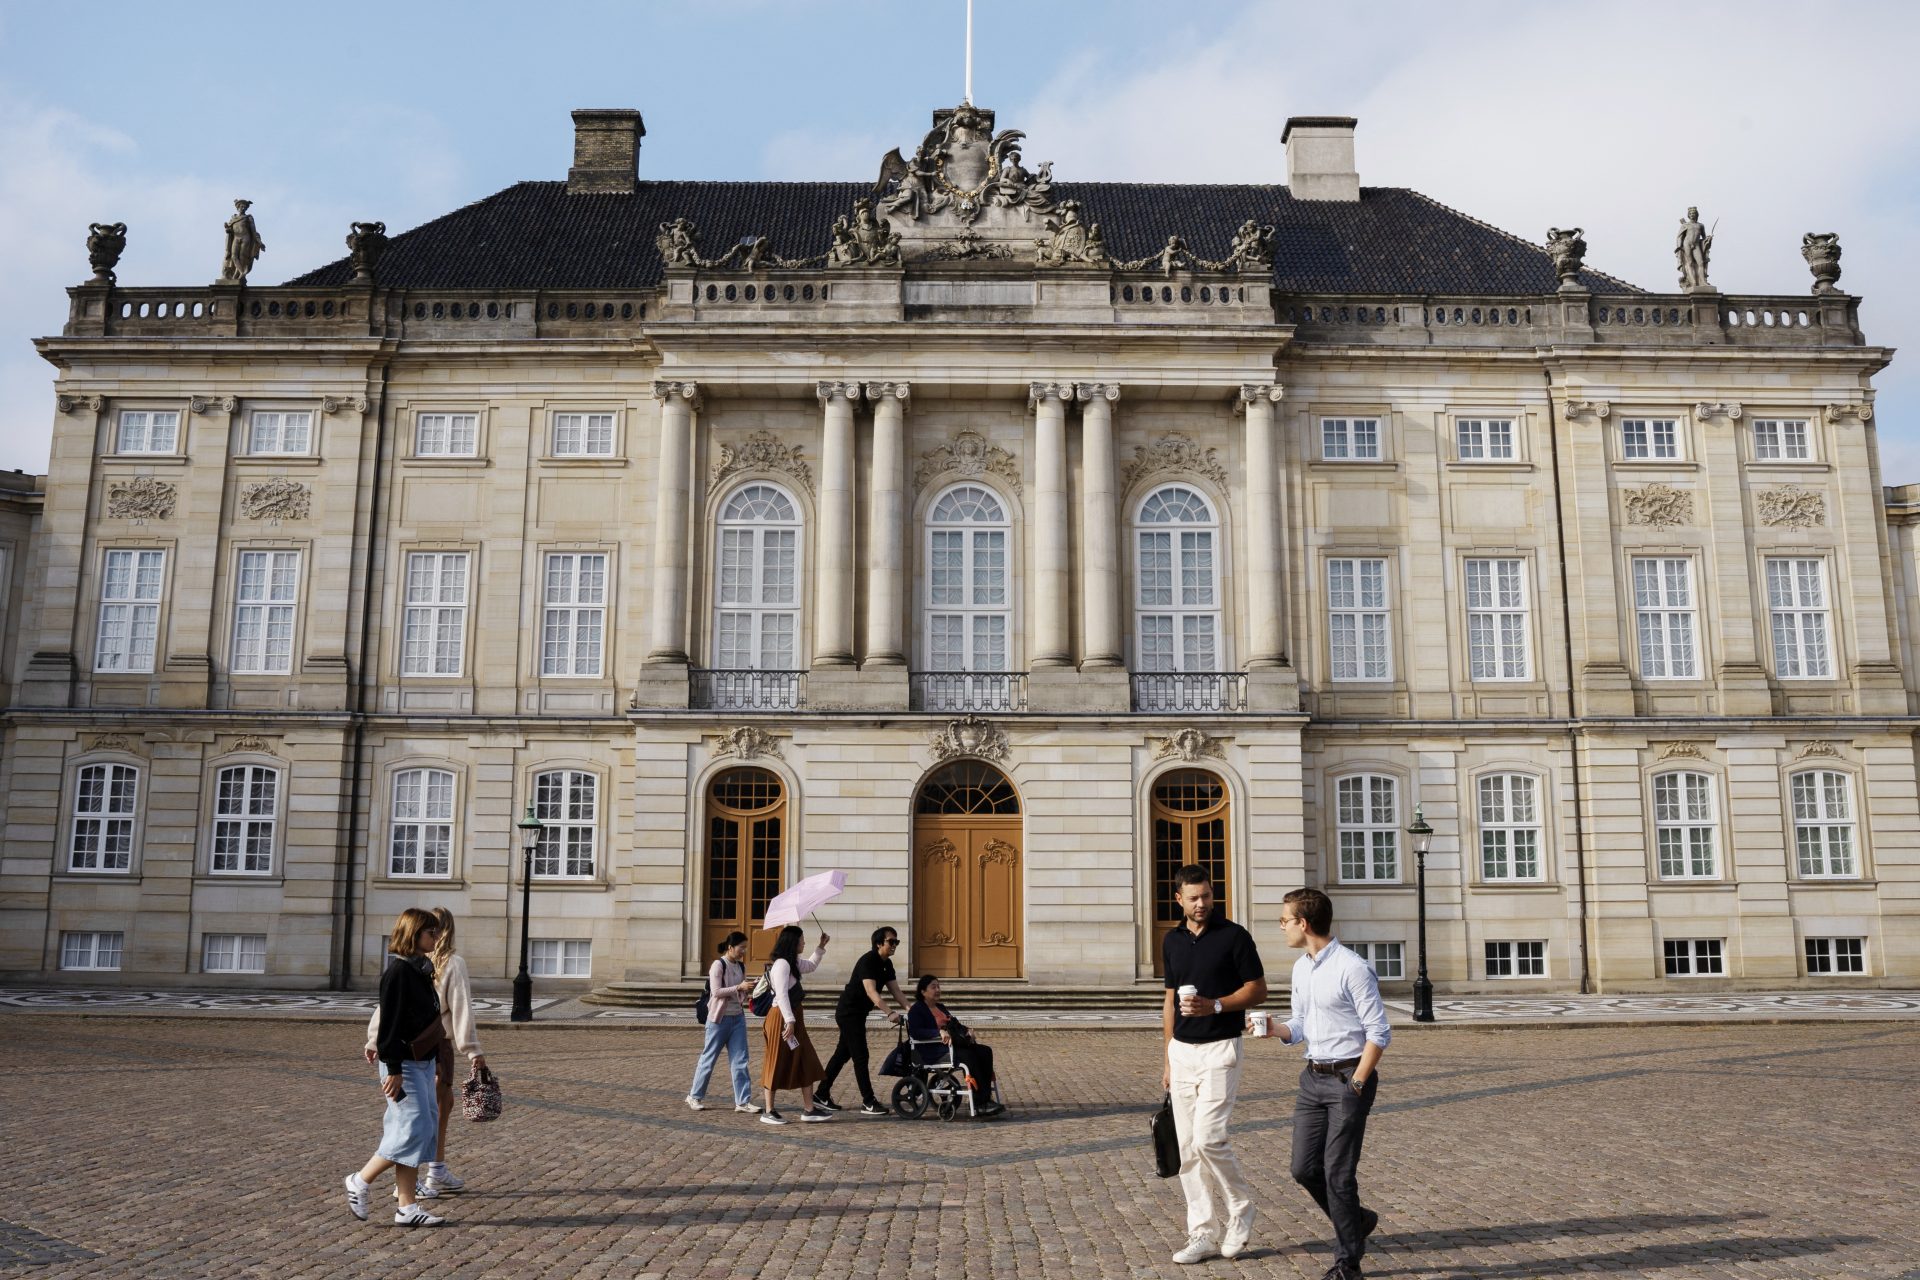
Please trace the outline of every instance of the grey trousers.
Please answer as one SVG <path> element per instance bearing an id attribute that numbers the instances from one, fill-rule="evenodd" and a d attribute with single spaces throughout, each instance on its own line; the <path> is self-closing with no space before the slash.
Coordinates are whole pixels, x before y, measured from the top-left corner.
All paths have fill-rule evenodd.
<path id="1" fill-rule="evenodd" d="M 1352 1087 L 1350 1073 L 1320 1074 L 1303 1067 L 1295 1106 L 1291 1174 L 1328 1216 L 1336 1235 L 1336 1257 L 1339 1262 L 1357 1267 L 1364 1252 L 1365 1236 L 1362 1223 L 1366 1213 L 1359 1198 L 1357 1171 L 1368 1117 L 1378 1090 L 1379 1078 L 1377 1071 L 1357 1094 Z"/>

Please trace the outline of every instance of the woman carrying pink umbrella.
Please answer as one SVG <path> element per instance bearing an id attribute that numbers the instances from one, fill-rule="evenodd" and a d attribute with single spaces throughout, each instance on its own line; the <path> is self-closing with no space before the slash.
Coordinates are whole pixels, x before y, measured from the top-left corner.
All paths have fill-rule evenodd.
<path id="1" fill-rule="evenodd" d="M 825 1074 L 804 1025 L 804 989 L 799 977 L 818 968 L 830 938 L 823 930 L 811 955 L 799 956 L 805 934 L 796 921 L 843 891 L 845 872 L 831 871 L 804 879 L 769 902 L 764 919 L 765 928 L 781 928 L 767 973 L 773 999 L 764 1023 L 765 1051 L 762 1084 L 766 1104 L 760 1122 L 779 1126 L 788 1122 L 777 1109 L 777 1093 L 788 1088 L 801 1091 L 803 1122 L 826 1122 L 831 1115 L 816 1106 L 812 1090 Z"/>

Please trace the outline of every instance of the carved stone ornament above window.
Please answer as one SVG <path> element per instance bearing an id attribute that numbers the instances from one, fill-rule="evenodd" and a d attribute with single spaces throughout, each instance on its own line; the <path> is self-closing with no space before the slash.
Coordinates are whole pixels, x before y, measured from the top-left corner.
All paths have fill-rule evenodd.
<path id="1" fill-rule="evenodd" d="M 1224 745 L 1222 741 L 1194 728 L 1185 728 L 1163 738 L 1149 738 L 1150 742 L 1157 744 L 1154 754 L 1155 760 L 1176 757 L 1187 763 L 1193 763 L 1205 758 L 1224 758 Z"/>
<path id="2" fill-rule="evenodd" d="M 812 471 L 800 448 L 784 444 L 769 431 L 755 431 L 737 444 L 720 443 L 717 447 L 717 456 L 710 472 L 708 492 L 712 493 L 730 477 L 743 472 L 766 471 L 780 472 L 791 476 L 810 496 L 814 491 Z"/>
<path id="3" fill-rule="evenodd" d="M 196 415 L 205 415 L 216 411 L 232 415 L 237 409 L 238 405 L 237 397 L 230 396 L 191 396 L 188 403 L 190 413 Z"/>
<path id="4" fill-rule="evenodd" d="M 1718 416 L 1735 422 L 1743 417 L 1743 406 L 1737 402 L 1701 402 L 1694 405 L 1694 414 L 1697 420 L 1704 421 Z"/>
<path id="5" fill-rule="evenodd" d="M 1797 759 L 1806 759 L 1812 757 L 1838 757 L 1840 753 L 1833 743 L 1822 740 L 1815 740 L 1805 744 L 1797 754 Z"/>
<path id="6" fill-rule="evenodd" d="M 109 483 L 104 511 L 108 518 L 143 520 L 167 520 L 173 515 L 177 500 L 177 486 L 145 476 L 138 476 L 126 481 Z"/>
<path id="7" fill-rule="evenodd" d="M 1693 524 L 1694 518 L 1692 494 L 1663 484 L 1655 484 L 1640 488 L 1624 490 L 1622 499 L 1629 524 L 1666 528 Z"/>
<path id="8" fill-rule="evenodd" d="M 1799 486 L 1783 486 L 1759 491 L 1755 499 L 1756 510 L 1763 524 L 1774 527 L 1807 528 L 1826 525 L 1826 508 L 1824 495 L 1820 492 Z"/>
<path id="9" fill-rule="evenodd" d="M 321 410 L 324 415 L 331 415 L 345 411 L 363 414 L 369 411 L 370 402 L 366 396 L 324 396 L 321 401 Z"/>
<path id="10" fill-rule="evenodd" d="M 1591 417 L 1597 420 L 1605 420 L 1610 416 L 1611 410 L 1610 401 L 1577 399 L 1567 401 L 1566 411 L 1569 417 Z"/>
<path id="11" fill-rule="evenodd" d="M 249 519 L 264 520 L 298 520 L 307 518 L 310 511 L 311 496 L 308 486 L 280 477 L 242 486 L 240 500 L 241 513 Z"/>
<path id="12" fill-rule="evenodd" d="M 97 414 L 105 408 L 105 397 L 98 395 L 77 395 L 63 394 L 56 396 L 56 405 L 58 412 L 64 415 L 83 411 Z"/>
<path id="13" fill-rule="evenodd" d="M 272 755 L 276 756 L 280 754 L 276 749 L 277 744 L 257 735 L 242 735 L 229 740 L 225 745 L 225 753 L 251 753 Z"/>
<path id="14" fill-rule="evenodd" d="M 974 757 L 998 763 L 1006 760 L 1010 752 L 1010 743 L 1005 733 L 992 723 L 979 716 L 970 714 L 951 721 L 929 737 L 929 746 L 936 762 L 961 757 Z"/>
<path id="15" fill-rule="evenodd" d="M 1664 760 L 1679 758 L 1685 758 L 1704 759 L 1704 753 L 1698 744 L 1685 742 L 1668 743 L 1661 751 L 1659 759 Z"/>
<path id="16" fill-rule="evenodd" d="M 774 735 L 754 726 L 741 726 L 721 735 L 713 741 L 711 753 L 714 758 L 735 757 L 745 760 L 766 756 L 776 758 L 782 757 L 779 741 Z"/>
<path id="17" fill-rule="evenodd" d="M 989 442 L 979 433 L 967 429 L 957 434 L 951 442 L 923 454 L 915 473 L 915 488 L 925 488 L 937 478 L 948 473 L 972 479 L 990 473 L 1002 478 L 1016 497 L 1023 493 L 1018 460 L 1012 453 Z"/>
<path id="18" fill-rule="evenodd" d="M 132 753 L 138 749 L 139 741 L 117 732 L 93 736 L 85 740 L 85 749 L 89 751 L 115 751 Z"/>
<path id="19" fill-rule="evenodd" d="M 1225 467 L 1219 462 L 1217 449 L 1199 446 L 1189 437 L 1176 433 L 1169 433 L 1150 446 L 1136 446 L 1133 458 L 1123 467 L 1122 488 L 1129 488 L 1142 478 L 1165 473 L 1193 474 L 1203 477 L 1224 489 L 1229 478 Z"/>

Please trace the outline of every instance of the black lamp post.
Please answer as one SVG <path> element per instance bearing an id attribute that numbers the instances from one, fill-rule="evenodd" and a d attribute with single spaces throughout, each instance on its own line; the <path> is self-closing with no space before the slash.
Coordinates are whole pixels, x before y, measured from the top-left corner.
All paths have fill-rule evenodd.
<path id="1" fill-rule="evenodd" d="M 529 968 L 530 894 L 534 855 L 544 829 L 543 824 L 535 817 L 533 807 L 529 804 L 524 818 L 516 824 L 524 851 L 522 930 L 518 972 L 513 985 L 513 1001 L 509 1019 L 514 1023 L 532 1021 L 531 994 L 532 983 Z"/>
<path id="2" fill-rule="evenodd" d="M 1426 913 L 1426 859 L 1434 830 L 1424 819 L 1422 807 L 1417 805 L 1413 819 L 1407 831 L 1412 840 L 1416 859 L 1417 875 L 1418 947 L 1418 971 L 1413 986 L 1414 1020 L 1418 1022 L 1434 1022 L 1432 1003 L 1432 984 L 1428 975 Z"/>

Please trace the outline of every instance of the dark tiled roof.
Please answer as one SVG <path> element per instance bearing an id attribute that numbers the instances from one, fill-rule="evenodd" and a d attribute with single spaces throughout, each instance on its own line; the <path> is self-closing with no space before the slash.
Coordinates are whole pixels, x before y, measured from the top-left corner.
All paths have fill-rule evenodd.
<path id="1" fill-rule="evenodd" d="M 743 238 L 765 233 L 779 256 L 799 259 L 825 252 L 834 219 L 870 190 L 866 183 L 647 181 L 633 195 L 569 195 L 562 181 L 523 182 L 393 238 L 378 271 L 381 285 L 402 288 L 634 289 L 659 285 L 663 270 L 654 242 L 658 224 L 683 215 L 697 224 L 702 253 L 715 257 Z M 1535 295 L 1553 292 L 1558 282 L 1545 250 L 1406 189 L 1364 188 L 1359 202 L 1296 201 L 1283 186 L 1110 183 L 1058 183 L 1055 198 L 1081 200 L 1090 221 L 1100 222 L 1111 254 L 1124 261 L 1153 255 L 1176 232 L 1201 258 L 1225 259 L 1234 230 L 1247 218 L 1276 226 L 1275 288 L 1302 293 Z M 345 285 L 350 274 L 344 258 L 292 280 L 291 285 Z M 1598 292 L 1639 291 L 1612 277 L 1587 270 L 1581 281 Z"/>

